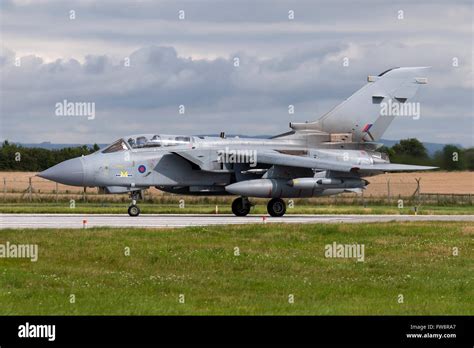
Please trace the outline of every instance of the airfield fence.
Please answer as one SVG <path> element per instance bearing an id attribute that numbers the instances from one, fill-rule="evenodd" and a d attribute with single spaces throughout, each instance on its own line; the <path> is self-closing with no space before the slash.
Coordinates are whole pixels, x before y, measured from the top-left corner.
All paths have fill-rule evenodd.
<path id="1" fill-rule="evenodd" d="M 299 204 L 352 205 L 371 205 L 376 204 L 395 205 L 401 200 L 406 204 L 457 205 L 473 205 L 474 194 L 423 192 L 423 186 L 420 179 L 392 182 L 388 178 L 385 182 L 372 183 L 361 194 L 353 193 L 345 193 L 340 195 L 321 197 L 293 199 Z M 56 183 L 34 176 L 19 175 L 19 177 L 3 177 L 1 182 L 2 188 L 2 202 L 65 202 L 73 199 L 77 201 L 101 203 L 124 202 L 129 202 L 128 194 L 112 195 L 102 193 L 96 188 L 85 188 L 68 186 Z M 171 205 L 179 204 L 182 199 L 188 204 L 223 204 L 232 202 L 233 197 L 227 196 L 188 196 L 165 193 L 154 188 L 143 191 L 143 198 L 146 202 Z"/>

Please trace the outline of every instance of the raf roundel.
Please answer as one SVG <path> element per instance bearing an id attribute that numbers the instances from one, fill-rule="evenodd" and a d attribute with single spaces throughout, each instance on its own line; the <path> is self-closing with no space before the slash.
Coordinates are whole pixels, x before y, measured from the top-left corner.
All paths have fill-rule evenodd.
<path id="1" fill-rule="evenodd" d="M 141 173 L 145 173 L 146 169 L 147 168 L 143 165 L 141 165 L 138 167 L 138 171 Z"/>

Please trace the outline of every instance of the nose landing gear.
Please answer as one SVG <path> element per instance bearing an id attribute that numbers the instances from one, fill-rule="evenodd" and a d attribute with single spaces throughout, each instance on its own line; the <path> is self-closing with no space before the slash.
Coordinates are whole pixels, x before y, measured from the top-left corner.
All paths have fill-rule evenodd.
<path id="1" fill-rule="evenodd" d="M 140 210 L 138 206 L 133 204 L 129 206 L 128 210 L 128 214 L 133 217 L 138 216 L 140 214 Z"/>
<path id="2" fill-rule="evenodd" d="M 141 191 L 132 191 L 130 194 L 130 196 L 132 200 L 131 204 L 128 209 L 128 214 L 133 217 L 138 216 L 140 213 L 140 208 L 136 205 L 136 201 L 140 198 L 141 198 Z"/>

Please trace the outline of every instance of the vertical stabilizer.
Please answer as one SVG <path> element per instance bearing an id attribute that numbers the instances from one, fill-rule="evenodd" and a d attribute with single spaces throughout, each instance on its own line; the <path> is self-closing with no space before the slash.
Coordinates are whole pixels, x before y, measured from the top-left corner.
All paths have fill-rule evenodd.
<path id="1" fill-rule="evenodd" d="M 377 76 L 368 76 L 368 83 L 347 99 L 314 122 L 289 124 L 295 130 L 315 130 L 333 134 L 351 134 L 354 142 L 366 141 L 378 141 L 397 115 L 393 110 L 420 110 L 410 102 L 417 92 L 420 86 L 427 83 L 425 75 L 427 67 L 402 67 L 388 70 Z"/>

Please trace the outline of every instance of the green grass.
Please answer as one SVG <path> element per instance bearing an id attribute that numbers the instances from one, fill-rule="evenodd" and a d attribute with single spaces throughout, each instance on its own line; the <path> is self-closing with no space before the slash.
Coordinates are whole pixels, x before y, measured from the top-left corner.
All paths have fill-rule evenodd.
<path id="1" fill-rule="evenodd" d="M 403 223 L 289 225 L 258 225 L 199 227 L 178 229 L 124 229 L 98 228 L 82 230 L 16 230 L 8 229 L 0 230 L 0 243 L 35 243 L 39 245 L 39 259 L 36 263 L 23 259 L 0 259 L 0 315 L 88 315 L 159 315 L 176 314 L 205 315 L 209 314 L 328 315 L 411 314 L 416 315 L 474 315 L 474 296 L 473 276 L 474 262 L 473 243 L 474 229 L 471 224 L 462 222 L 411 222 Z M 324 257 L 324 245 L 334 242 L 345 244 L 365 244 L 365 263 L 352 259 L 333 259 Z M 459 256 L 452 256 L 452 247 L 459 247 Z M 178 303 L 179 294 L 185 294 L 185 304 Z M 75 294 L 76 304 L 69 303 L 69 294 Z M 404 304 L 397 303 L 398 294 L 404 295 Z M 124 247 L 130 247 L 131 256 L 124 256 Z M 289 294 L 294 294 L 295 304 L 288 303 Z M 240 256 L 234 256 L 234 247 L 240 248 Z"/>
<path id="2" fill-rule="evenodd" d="M 112 214 L 119 213 L 127 213 L 128 203 L 95 203 L 75 202 L 75 208 L 71 209 L 68 202 L 61 203 L 0 203 L 0 213 L 70 213 L 91 214 L 108 213 Z M 404 209 L 400 209 L 395 205 L 391 206 L 385 205 L 368 205 L 365 207 L 358 205 L 311 205 L 307 204 L 303 205 L 296 204 L 294 208 L 287 208 L 287 214 L 414 214 L 414 210 L 413 206 L 405 205 Z M 215 213 L 216 204 L 188 204 L 183 208 L 179 208 L 178 204 L 162 204 L 138 203 L 142 213 L 182 214 L 189 213 Z M 463 206 L 422 206 L 418 207 L 418 214 L 434 214 L 440 215 L 448 214 L 474 214 L 474 206 L 467 205 Z M 252 208 L 251 214 L 266 214 L 266 207 L 265 203 L 261 203 Z M 230 204 L 218 204 L 218 212 L 222 214 L 231 214 Z"/>

